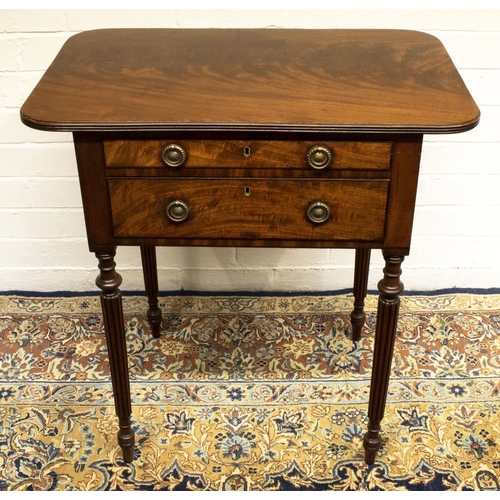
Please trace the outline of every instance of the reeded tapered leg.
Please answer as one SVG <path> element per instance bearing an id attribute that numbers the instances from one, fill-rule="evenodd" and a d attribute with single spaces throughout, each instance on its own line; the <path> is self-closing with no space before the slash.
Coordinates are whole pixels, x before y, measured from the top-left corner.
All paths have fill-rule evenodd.
<path id="1" fill-rule="evenodd" d="M 157 271 L 156 250 L 154 246 L 140 246 L 145 288 L 148 298 L 149 307 L 147 313 L 148 320 L 153 338 L 160 338 L 160 329 L 162 321 L 162 312 L 158 305 L 158 282 Z"/>
<path id="2" fill-rule="evenodd" d="M 354 298 L 354 309 L 351 314 L 352 336 L 354 340 L 359 340 L 365 323 L 366 315 L 364 309 L 365 300 L 367 292 L 367 288 L 371 250 L 369 249 L 356 249 L 355 260 L 354 286 L 353 290 Z"/>
<path id="3" fill-rule="evenodd" d="M 119 420 L 118 443 L 122 449 L 124 461 L 130 463 L 133 459 L 133 450 L 135 439 L 134 431 L 131 426 L 131 404 L 129 374 L 121 294 L 119 288 L 122 281 L 121 276 L 116 272 L 114 259 L 115 253 L 113 248 L 110 252 L 95 253 L 99 263 L 100 273 L 96 280 L 96 284 L 101 290 L 101 302 L 111 375 L 116 412 Z"/>
<path id="4" fill-rule="evenodd" d="M 380 423 L 384 414 L 391 369 L 393 351 L 396 334 L 400 300 L 399 295 L 404 288 L 400 280 L 401 267 L 404 257 L 384 253 L 385 265 L 383 278 L 378 285 L 380 293 L 378 306 L 374 353 L 368 413 L 369 420 L 368 429 L 364 437 L 365 458 L 366 464 L 373 464 L 378 450 L 381 444 Z"/>

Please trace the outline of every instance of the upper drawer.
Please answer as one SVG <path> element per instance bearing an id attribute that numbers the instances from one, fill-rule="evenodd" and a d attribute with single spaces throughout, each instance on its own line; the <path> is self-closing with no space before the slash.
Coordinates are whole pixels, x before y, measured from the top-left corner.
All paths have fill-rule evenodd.
<path id="1" fill-rule="evenodd" d="M 148 167 L 187 168 L 193 167 L 232 168 L 252 167 L 257 168 L 287 168 L 319 170 L 338 169 L 389 169 L 390 165 L 392 142 L 361 142 L 333 141 L 327 142 L 293 141 L 181 140 L 114 140 L 104 142 L 106 165 L 110 167 Z"/>

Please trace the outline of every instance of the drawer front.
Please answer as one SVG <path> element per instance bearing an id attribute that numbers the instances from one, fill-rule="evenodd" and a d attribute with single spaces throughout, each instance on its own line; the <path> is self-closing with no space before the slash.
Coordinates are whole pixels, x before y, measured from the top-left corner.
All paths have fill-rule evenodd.
<path id="1" fill-rule="evenodd" d="M 235 239 L 264 239 L 342 241 L 383 241 L 388 187 L 388 181 L 327 180 L 219 179 L 143 179 L 123 178 L 108 178 L 115 237 L 130 238 Z M 317 221 L 328 213 L 327 221 Z M 187 219 L 179 221 L 187 213 Z"/>
<path id="2" fill-rule="evenodd" d="M 317 170 L 340 169 L 386 170 L 390 168 L 392 142 L 345 142 L 341 141 L 321 142 L 293 141 L 249 141 L 181 140 L 177 141 L 153 140 L 118 140 L 103 142 L 107 167 L 159 167 L 188 169 L 193 167 L 234 168 L 289 168 Z M 182 165 L 169 165 L 169 155 L 176 159 L 173 164 L 183 161 Z M 328 150 L 331 156 L 328 161 Z"/>

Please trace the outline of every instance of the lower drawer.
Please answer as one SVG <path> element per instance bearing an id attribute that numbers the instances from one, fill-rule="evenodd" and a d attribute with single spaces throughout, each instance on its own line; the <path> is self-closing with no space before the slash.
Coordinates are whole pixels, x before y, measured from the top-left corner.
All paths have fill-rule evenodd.
<path id="1" fill-rule="evenodd" d="M 257 239 L 382 241 L 384 234 L 388 180 L 317 180 L 287 179 L 158 179 L 108 178 L 115 237 L 131 238 L 234 239 Z"/>

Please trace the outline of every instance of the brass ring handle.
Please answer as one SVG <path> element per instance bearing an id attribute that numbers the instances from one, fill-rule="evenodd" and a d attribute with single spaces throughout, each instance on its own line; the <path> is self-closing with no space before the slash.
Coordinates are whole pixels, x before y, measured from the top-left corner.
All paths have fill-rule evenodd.
<path id="1" fill-rule="evenodd" d="M 169 204 L 166 209 L 166 213 L 168 218 L 172 221 L 178 223 L 185 221 L 188 218 L 190 211 L 188 204 L 183 201 L 179 200 L 175 200 L 170 203 Z"/>
<path id="2" fill-rule="evenodd" d="M 309 166 L 315 169 L 319 170 L 327 168 L 331 163 L 333 158 L 333 154 L 331 150 L 324 146 L 315 145 L 309 149 L 306 156 L 307 160 Z"/>
<path id="3" fill-rule="evenodd" d="M 315 201 L 317 202 L 310 203 L 307 208 L 306 213 L 308 219 L 312 222 L 318 224 L 326 222 L 330 216 L 330 209 L 327 204 L 319 201 Z"/>
<path id="4" fill-rule="evenodd" d="M 170 144 L 161 149 L 161 158 L 165 165 L 172 167 L 178 167 L 182 166 L 185 162 L 187 158 L 187 154 L 185 150 L 180 146 L 176 144 Z"/>

